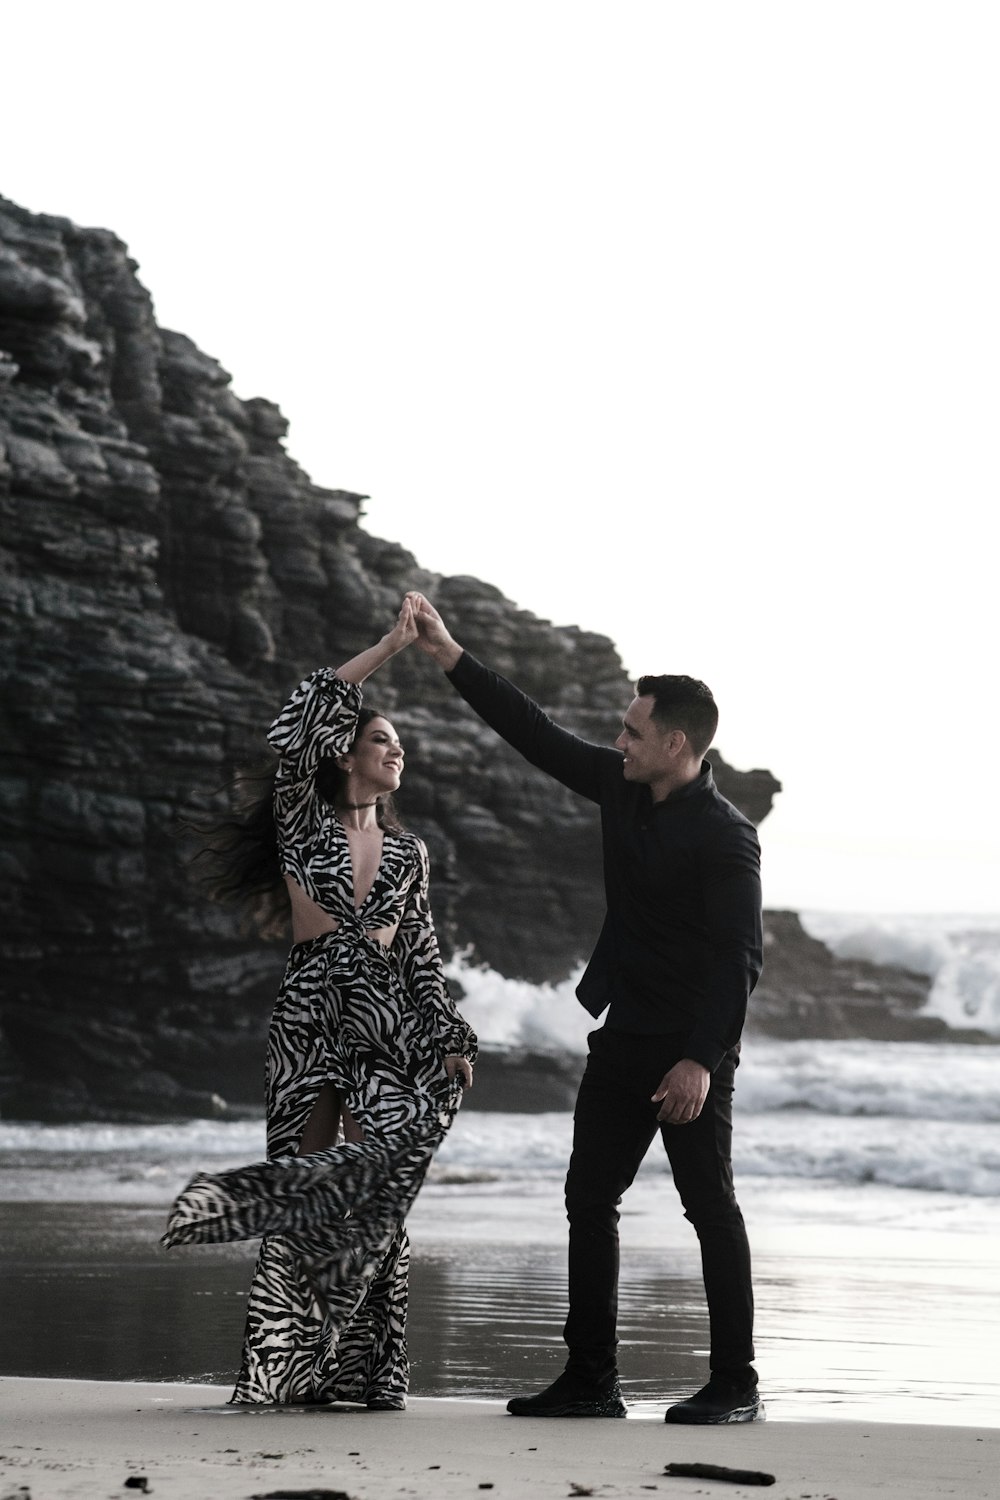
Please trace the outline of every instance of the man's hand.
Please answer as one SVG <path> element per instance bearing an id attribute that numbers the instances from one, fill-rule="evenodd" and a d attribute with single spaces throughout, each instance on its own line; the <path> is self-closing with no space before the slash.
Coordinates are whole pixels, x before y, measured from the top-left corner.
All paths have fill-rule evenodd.
<path id="1" fill-rule="evenodd" d="M 652 1096 L 652 1101 L 662 1103 L 657 1115 L 657 1122 L 679 1125 L 690 1123 L 698 1118 L 705 1102 L 711 1081 L 711 1074 L 703 1065 L 691 1059 L 682 1059 L 667 1072 L 658 1088 Z"/>
<path id="2" fill-rule="evenodd" d="M 417 646 L 431 656 L 444 670 L 449 671 L 456 665 L 462 654 L 462 648 L 449 633 L 440 614 L 421 593 L 413 591 L 406 595 L 412 606 L 418 631 Z"/>
<path id="3" fill-rule="evenodd" d="M 444 1060 L 445 1071 L 450 1080 L 459 1075 L 462 1080 L 463 1091 L 471 1088 L 473 1083 L 473 1067 L 466 1057 L 459 1055 L 447 1055 Z"/>

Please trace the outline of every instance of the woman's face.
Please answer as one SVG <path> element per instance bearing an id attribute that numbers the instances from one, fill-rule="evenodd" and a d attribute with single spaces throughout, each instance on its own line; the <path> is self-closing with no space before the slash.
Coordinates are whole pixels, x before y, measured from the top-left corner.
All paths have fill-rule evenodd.
<path id="1" fill-rule="evenodd" d="M 392 792 L 398 789 L 402 774 L 404 754 L 401 744 L 390 722 L 382 716 L 376 716 L 363 727 L 348 753 L 341 762 L 342 768 L 350 771 L 348 789 L 352 800 L 357 800 L 355 793 L 364 784 L 376 795 Z"/>

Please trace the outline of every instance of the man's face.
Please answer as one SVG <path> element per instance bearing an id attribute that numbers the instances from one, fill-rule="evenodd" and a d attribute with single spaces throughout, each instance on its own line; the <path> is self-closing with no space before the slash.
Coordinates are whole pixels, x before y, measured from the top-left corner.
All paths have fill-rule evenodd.
<path id="1" fill-rule="evenodd" d="M 651 716 L 654 703 L 652 695 L 634 698 L 624 716 L 622 732 L 615 741 L 615 747 L 624 753 L 623 774 L 627 780 L 653 785 L 671 775 L 676 763 L 670 749 L 671 730 L 662 728 Z"/>

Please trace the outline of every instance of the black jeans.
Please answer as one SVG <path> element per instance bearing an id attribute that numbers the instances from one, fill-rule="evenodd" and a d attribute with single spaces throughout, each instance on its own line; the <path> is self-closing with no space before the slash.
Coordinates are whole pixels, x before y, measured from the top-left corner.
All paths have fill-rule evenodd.
<path id="1" fill-rule="evenodd" d="M 650 1098 L 665 1074 L 683 1055 L 684 1037 L 635 1035 L 602 1028 L 590 1034 L 590 1051 L 576 1105 L 573 1150 L 565 1186 L 569 1225 L 569 1315 L 563 1332 L 570 1354 L 568 1369 L 597 1380 L 615 1370 L 618 1270 L 619 1266 L 618 1205 L 635 1176 L 655 1134 L 660 1129 L 684 1212 L 698 1234 L 709 1315 L 712 1371 L 743 1382 L 753 1377 L 753 1301 L 749 1247 L 742 1216 L 734 1195 L 731 1158 L 733 1080 L 739 1052 L 734 1048 L 715 1071 L 703 1110 L 696 1121 L 684 1125 L 656 1124 L 658 1107 Z"/>

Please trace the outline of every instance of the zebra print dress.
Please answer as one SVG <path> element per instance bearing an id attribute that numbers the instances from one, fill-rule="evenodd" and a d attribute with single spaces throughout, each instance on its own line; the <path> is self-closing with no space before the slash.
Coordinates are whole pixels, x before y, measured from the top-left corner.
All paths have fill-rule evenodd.
<path id="1" fill-rule="evenodd" d="M 350 749 L 362 700 L 360 689 L 323 668 L 301 684 L 268 733 L 279 759 L 274 798 L 281 866 L 339 926 L 336 931 L 293 945 L 273 1013 L 266 1055 L 267 1161 L 233 1171 L 196 1177 L 173 1204 L 164 1244 L 209 1243 L 263 1236 L 249 1301 L 242 1365 L 232 1400 L 241 1403 L 309 1403 L 348 1399 L 391 1410 L 404 1406 L 408 1375 L 405 1330 L 409 1247 L 404 1222 L 434 1153 L 453 1120 L 463 1090 L 443 1072 L 445 1055 L 475 1056 L 476 1038 L 458 1014 L 446 988 L 429 908 L 427 850 L 409 833 L 385 831 L 381 862 L 371 890 L 356 909 L 349 845 L 341 824 L 314 784 L 320 761 Z M 330 1080 L 362 1130 L 363 1140 L 301 1157 L 295 1151 L 319 1091 Z M 397 926 L 390 948 L 369 935 L 372 930 Z"/>

